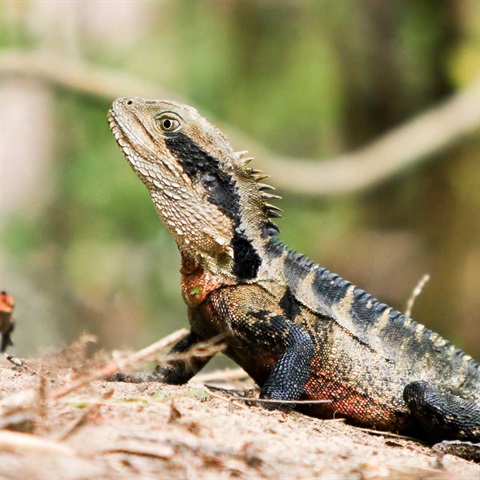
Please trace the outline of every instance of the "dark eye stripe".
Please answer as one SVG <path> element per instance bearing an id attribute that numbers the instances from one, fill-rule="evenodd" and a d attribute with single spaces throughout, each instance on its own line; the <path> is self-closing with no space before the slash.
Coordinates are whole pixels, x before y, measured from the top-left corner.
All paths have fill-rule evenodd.
<path id="1" fill-rule="evenodd" d="M 182 165 L 185 171 L 193 181 L 200 181 L 207 192 L 209 202 L 217 206 L 223 213 L 236 222 L 240 221 L 240 210 L 239 199 L 234 182 L 231 176 L 221 170 L 218 160 L 217 160 L 202 149 L 186 135 L 182 133 L 178 133 L 173 136 L 166 139 L 166 144 L 169 149 Z"/>
<path id="2" fill-rule="evenodd" d="M 187 136 L 178 131 L 166 139 L 167 148 L 180 163 L 187 174 L 194 181 L 200 181 L 208 193 L 208 201 L 219 208 L 226 216 L 232 219 L 233 223 L 232 239 L 231 244 L 234 254 L 234 264 L 233 273 L 240 279 L 251 279 L 256 277 L 261 263 L 261 259 L 249 239 L 239 229 L 241 217 L 239 196 L 233 178 L 221 170 L 219 161 L 206 152 Z"/>

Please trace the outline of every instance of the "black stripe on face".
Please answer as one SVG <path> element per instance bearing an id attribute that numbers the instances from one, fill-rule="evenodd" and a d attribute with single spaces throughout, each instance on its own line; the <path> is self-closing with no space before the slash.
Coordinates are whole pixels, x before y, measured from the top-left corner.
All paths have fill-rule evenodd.
<path id="1" fill-rule="evenodd" d="M 239 199 L 236 190 L 234 182 L 231 176 L 221 170 L 219 161 L 206 152 L 186 135 L 180 132 L 173 135 L 165 140 L 167 147 L 173 155 L 178 160 L 189 177 L 195 182 L 200 181 L 208 193 L 208 198 L 209 202 L 217 206 L 225 215 L 234 220 L 238 219 L 240 215 Z"/>
<path id="2" fill-rule="evenodd" d="M 217 171 L 208 171 L 201 174 L 200 180 L 205 189 L 208 193 L 208 198 L 209 202 L 219 207 L 222 212 L 230 218 L 234 220 L 240 217 L 238 195 L 232 177 L 218 169 Z"/>
<path id="3" fill-rule="evenodd" d="M 196 177 L 200 173 L 219 168 L 219 161 L 206 152 L 189 137 L 181 132 L 176 132 L 178 133 L 170 134 L 165 140 L 167 147 L 173 155 L 182 165 L 186 173 L 192 178 Z"/>
<path id="4" fill-rule="evenodd" d="M 174 157 L 178 160 L 189 177 L 195 182 L 200 182 L 208 193 L 208 201 L 219 208 L 225 215 L 233 220 L 233 228 L 231 245 L 234 253 L 234 267 L 233 272 L 235 276 L 241 279 L 251 279 L 256 277 L 261 260 L 250 240 L 239 229 L 241 221 L 240 206 L 240 201 L 234 180 L 229 174 L 221 170 L 219 161 L 206 152 L 189 137 L 181 132 L 178 132 L 166 139 L 166 145 Z"/>

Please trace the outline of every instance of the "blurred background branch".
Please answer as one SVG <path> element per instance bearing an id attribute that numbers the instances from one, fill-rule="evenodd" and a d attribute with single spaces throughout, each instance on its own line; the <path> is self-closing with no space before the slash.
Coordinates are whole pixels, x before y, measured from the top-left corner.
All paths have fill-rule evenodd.
<path id="1" fill-rule="evenodd" d="M 342 194 L 362 191 L 373 187 L 417 163 L 441 158 L 435 155 L 455 144 L 465 136 L 478 130 L 480 126 L 480 79 L 463 90 L 398 126 L 361 148 L 333 158 L 323 159 L 309 159 L 289 157 L 267 149 L 258 139 L 254 139 L 223 121 L 215 121 L 222 130 L 228 132 L 231 141 L 238 149 L 247 148 L 257 157 L 262 168 L 274 177 L 274 182 L 281 190 L 316 196 Z M 192 103 L 179 93 L 120 71 L 97 66 L 50 52 L 4 51 L 0 55 L 0 76 L 27 76 L 46 81 L 54 85 L 82 94 L 94 95 L 108 101 L 121 96 L 140 96 L 148 98 L 169 99 Z"/>
<path id="2" fill-rule="evenodd" d="M 439 159 L 438 154 L 457 143 L 466 135 L 477 131 L 480 126 L 480 80 L 469 87 L 393 129 L 358 150 L 332 158 L 314 161 L 270 155 L 265 158 L 266 172 L 274 172 L 276 183 L 281 185 L 283 189 L 288 189 L 301 193 L 317 195 L 328 195 L 358 192 L 374 187 L 414 165 L 425 161 Z"/>

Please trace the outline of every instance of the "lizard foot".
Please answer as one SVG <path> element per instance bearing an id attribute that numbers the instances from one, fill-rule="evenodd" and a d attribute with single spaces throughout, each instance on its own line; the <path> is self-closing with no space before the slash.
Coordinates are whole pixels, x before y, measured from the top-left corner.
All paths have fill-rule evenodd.
<path id="1" fill-rule="evenodd" d="M 453 441 L 445 441 L 435 444 L 432 448 L 433 451 L 442 455 L 449 454 L 457 456 L 467 460 L 473 461 L 476 463 L 480 463 L 480 443 L 475 443 L 455 440 Z"/>
<path id="2" fill-rule="evenodd" d="M 441 440 L 459 440 L 469 442 L 480 442 L 480 406 L 474 402 L 441 390 L 424 381 L 416 381 L 406 385 L 403 395 L 406 404 L 410 410 L 413 421 L 412 428 L 424 438 L 433 442 Z"/>

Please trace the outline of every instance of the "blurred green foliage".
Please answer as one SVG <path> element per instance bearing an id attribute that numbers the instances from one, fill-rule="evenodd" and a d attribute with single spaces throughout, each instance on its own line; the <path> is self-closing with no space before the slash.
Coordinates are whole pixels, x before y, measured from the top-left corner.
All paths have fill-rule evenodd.
<path id="1" fill-rule="evenodd" d="M 80 28 L 75 32 L 83 60 L 111 66 L 168 87 L 190 100 L 200 111 L 230 123 L 277 152 L 320 159 L 360 146 L 448 95 L 479 74 L 479 3 L 475 0 L 392 0 L 257 2 L 235 0 L 212 2 L 182 1 L 153 3 L 142 34 L 129 44 L 93 40 Z M 137 348 L 187 322 L 180 294 L 178 252 L 159 221 L 144 187 L 127 166 L 110 133 L 105 118 L 110 103 L 70 91 L 54 89 L 55 135 L 51 178 L 54 192 L 46 207 L 33 217 L 20 210 L 7 219 L 2 242 L 10 266 L 42 297 L 48 298 L 49 309 L 23 310 L 15 337 L 19 352 L 32 352 L 47 342 L 38 323 L 57 329 L 59 338 L 69 342 L 84 329 L 99 335 L 101 346 Z M 402 310 L 417 280 L 427 271 L 434 277 L 414 309 L 415 317 L 479 357 L 480 349 L 478 289 L 480 184 L 477 141 L 468 139 L 436 160 L 410 170 L 374 190 L 360 195 L 313 199 L 285 192 L 284 199 L 285 220 L 281 220 L 282 240 Z M 42 37 L 31 33 L 26 17 L 30 3 L 26 1 L 17 17 L 2 20 L 1 47 L 41 47 Z M 20 312 L 29 301 L 28 295 L 15 293 Z M 9 279 L 4 277 L 2 288 L 8 288 Z M 233 145 L 241 151 L 250 145 Z"/>

